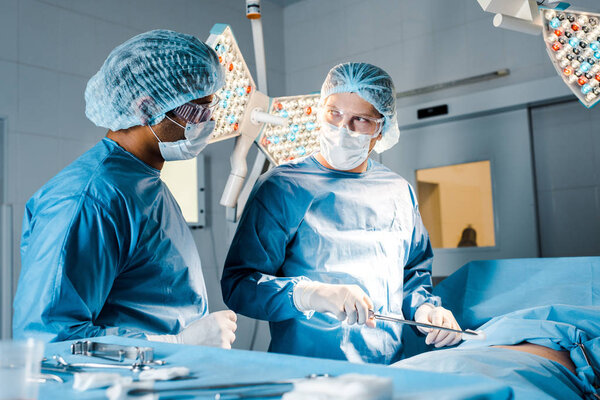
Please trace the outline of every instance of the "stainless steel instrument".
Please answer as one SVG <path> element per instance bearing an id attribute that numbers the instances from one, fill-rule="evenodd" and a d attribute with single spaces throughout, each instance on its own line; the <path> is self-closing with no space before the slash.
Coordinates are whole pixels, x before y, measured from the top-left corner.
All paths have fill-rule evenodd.
<path id="1" fill-rule="evenodd" d="M 485 334 L 481 331 L 474 331 L 469 329 L 463 330 L 459 330 L 441 326 L 413 321 L 395 317 L 388 316 L 376 313 L 369 309 L 369 318 L 373 319 L 372 318 L 380 320 L 399 323 L 409 325 L 453 332 L 457 333 L 461 333 L 463 336 L 463 340 L 470 339 L 481 340 L 485 340 Z"/>
<path id="2" fill-rule="evenodd" d="M 77 341 L 71 344 L 71 353 L 75 355 L 81 355 L 95 357 L 113 361 L 122 362 L 126 359 L 132 360 L 142 365 L 154 364 L 155 365 L 164 365 L 166 362 L 159 360 L 154 360 L 153 347 L 123 346 L 125 345 L 108 344 L 86 340 L 84 341 Z"/>

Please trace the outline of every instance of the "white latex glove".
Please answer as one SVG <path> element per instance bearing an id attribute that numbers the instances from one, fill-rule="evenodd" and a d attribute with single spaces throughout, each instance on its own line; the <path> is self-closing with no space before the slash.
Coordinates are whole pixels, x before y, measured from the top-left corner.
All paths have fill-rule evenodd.
<path id="1" fill-rule="evenodd" d="M 225 310 L 212 313 L 196 321 L 179 333 L 175 335 L 147 335 L 148 340 L 191 345 L 201 345 L 231 349 L 231 346 L 235 340 L 235 332 L 237 328 L 237 317 L 235 313 L 229 310 Z"/>
<path id="2" fill-rule="evenodd" d="M 416 310 L 414 321 L 417 322 L 431 324 L 459 330 L 461 329 L 453 315 L 452 312 L 442 307 L 436 307 L 429 303 L 425 303 Z M 436 329 L 421 327 L 417 327 L 418 330 L 427 336 L 425 340 L 426 344 L 434 344 L 436 348 L 455 345 L 462 340 L 462 334 L 453 332 Z"/>
<path id="3" fill-rule="evenodd" d="M 375 327 L 375 321 L 368 318 L 368 311 L 373 308 L 373 304 L 370 298 L 359 286 L 355 285 L 328 284 L 317 282 L 311 282 L 301 281 L 294 287 L 293 296 L 294 303 L 299 310 L 303 312 L 314 311 L 324 313 L 328 312 L 334 315 L 338 320 L 342 321 L 347 320 L 348 324 L 365 324 L 371 327 Z"/>

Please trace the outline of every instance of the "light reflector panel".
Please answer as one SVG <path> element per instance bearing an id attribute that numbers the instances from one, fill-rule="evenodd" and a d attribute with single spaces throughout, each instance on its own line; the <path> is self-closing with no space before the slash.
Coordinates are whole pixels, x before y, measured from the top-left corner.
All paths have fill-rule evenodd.
<path id="1" fill-rule="evenodd" d="M 584 105 L 589 108 L 593 107 L 600 99 L 600 14 L 572 11 L 543 10 L 544 20 L 544 28 L 543 32 L 547 50 L 554 66 L 563 80 Z"/>
<path id="2" fill-rule="evenodd" d="M 224 87 L 215 93 L 222 100 L 213 114 L 213 118 L 216 122 L 216 126 L 209 143 L 231 138 L 240 135 L 243 117 L 252 95 L 256 90 L 256 86 L 238 46 L 230 27 L 224 24 L 215 24 L 206 43 L 217 52 L 221 64 L 225 70 L 226 81 Z"/>
<path id="3" fill-rule="evenodd" d="M 257 140 L 260 147 L 274 165 L 279 165 L 310 154 L 319 149 L 319 142 L 318 133 L 320 126 L 317 116 L 319 111 L 319 94 L 306 95 L 274 98 L 269 109 L 270 114 L 288 118 L 288 125 L 281 126 L 266 124 Z"/>

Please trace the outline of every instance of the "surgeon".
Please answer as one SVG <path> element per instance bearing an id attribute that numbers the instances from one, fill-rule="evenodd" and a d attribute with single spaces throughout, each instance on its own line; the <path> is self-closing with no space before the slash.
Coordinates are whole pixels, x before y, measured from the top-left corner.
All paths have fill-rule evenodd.
<path id="1" fill-rule="evenodd" d="M 368 158 L 373 149 L 379 152 L 390 149 L 398 140 L 394 85 L 389 75 L 378 67 L 363 63 L 348 63 L 335 66 L 328 74 L 321 89 L 320 120 L 320 152 L 296 162 L 278 166 L 262 176 L 253 191 L 244 211 L 227 257 L 221 282 L 224 300 L 232 310 L 250 317 L 270 321 L 271 340 L 270 351 L 307 356 L 387 364 L 399 360 L 402 351 L 401 324 L 370 320 L 369 311 L 455 328 L 459 327 L 451 312 L 441 307 L 441 300 L 431 294 L 431 267 L 433 255 L 428 234 L 421 220 L 414 191 L 407 181 L 384 166 Z M 461 336 L 445 331 L 422 328 L 427 343 L 439 347 L 456 344 Z"/>
<path id="2" fill-rule="evenodd" d="M 230 310 L 209 314 L 206 292 L 199 256 L 193 238 L 177 203 L 160 176 L 164 162 L 194 158 L 203 150 L 215 125 L 210 114 L 218 99 L 213 95 L 224 83 L 224 74 L 214 51 L 195 37 L 167 30 L 154 30 L 134 37 L 113 50 L 97 73 L 89 81 L 85 92 L 86 115 L 94 124 L 109 129 L 106 137 L 39 189 L 26 204 L 21 245 L 22 269 L 14 305 L 14 338 L 34 337 L 49 342 L 106 335 L 120 335 L 167 342 L 216 346 L 230 348 L 235 338 L 236 315 Z"/>

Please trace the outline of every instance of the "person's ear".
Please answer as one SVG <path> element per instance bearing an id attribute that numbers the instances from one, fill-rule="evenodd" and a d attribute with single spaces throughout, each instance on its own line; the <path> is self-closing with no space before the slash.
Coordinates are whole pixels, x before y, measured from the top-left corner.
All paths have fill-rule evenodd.
<path id="1" fill-rule="evenodd" d="M 140 122 L 140 125 L 147 125 L 151 117 L 155 111 L 156 105 L 153 99 L 149 96 L 145 96 L 134 101 L 134 110 L 136 115 Z"/>

